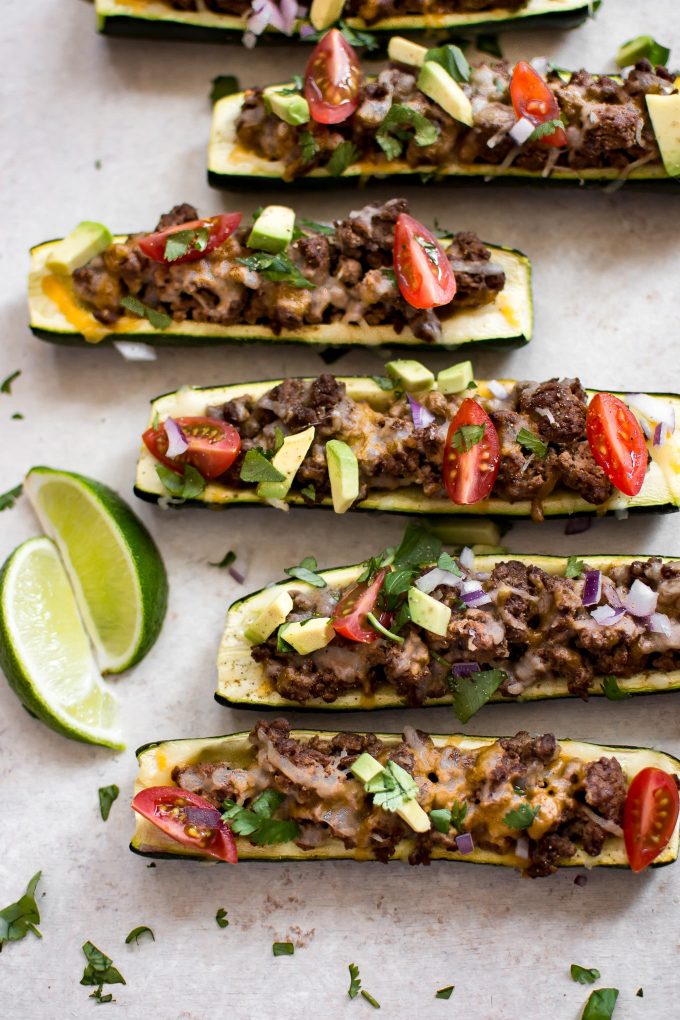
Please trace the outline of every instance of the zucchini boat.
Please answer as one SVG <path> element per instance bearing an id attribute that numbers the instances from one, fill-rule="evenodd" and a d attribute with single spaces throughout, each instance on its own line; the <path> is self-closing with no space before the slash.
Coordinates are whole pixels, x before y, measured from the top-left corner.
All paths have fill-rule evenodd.
<path id="1" fill-rule="evenodd" d="M 388 371 L 405 373 L 411 382 L 358 376 L 237 383 L 220 387 L 184 388 L 152 400 L 149 417 L 151 449 L 166 419 L 189 419 L 209 415 L 228 432 L 242 430 L 245 445 L 231 470 L 188 495 L 183 504 L 219 509 L 248 505 L 314 507 L 431 515 L 469 515 L 513 519 L 676 511 L 680 502 L 680 435 L 674 426 L 663 445 L 655 445 L 654 437 L 680 410 L 680 396 L 618 395 L 645 412 L 637 411 L 649 438 L 649 464 L 638 494 L 630 497 L 613 488 L 589 451 L 586 436 L 586 402 L 598 391 L 583 391 L 577 380 L 536 384 L 477 380 L 474 390 L 469 388 L 473 367 L 467 362 L 442 371 L 437 379 L 416 361 L 388 362 Z M 499 471 L 489 497 L 455 502 L 447 496 L 442 477 L 442 461 L 450 427 L 464 397 L 472 395 L 491 415 L 486 436 L 495 428 L 500 439 Z M 274 492 L 241 478 L 244 451 L 254 445 L 273 453 L 277 429 L 292 441 L 274 457 L 286 476 L 283 487 Z M 141 450 L 136 471 L 135 494 L 148 502 L 167 502 L 168 494 L 159 476 L 157 458 L 145 444 Z M 334 489 L 325 443 L 335 439 L 334 452 L 355 458 L 360 476 L 351 500 L 344 499 L 342 471 Z M 534 456 L 520 442 L 542 434 L 547 441 Z M 321 408 L 330 421 L 312 433 L 314 407 Z M 403 396 L 410 385 L 417 398 Z M 294 452 L 306 437 L 307 445 Z M 569 408 L 567 418 L 558 408 Z"/>
<path id="2" fill-rule="evenodd" d="M 415 309 L 402 294 L 392 268 L 395 227 L 409 207 L 402 198 L 388 202 L 371 204 L 330 226 L 296 218 L 292 208 L 267 206 L 250 225 L 237 226 L 241 214 L 231 213 L 200 221 L 194 207 L 182 204 L 161 218 L 156 233 L 113 237 L 101 224 L 81 224 L 67 239 L 46 242 L 32 249 L 29 288 L 30 328 L 37 337 L 60 345 L 106 344 L 125 339 L 142 340 L 153 345 L 304 344 L 320 347 L 394 347 L 450 349 L 463 344 L 525 344 L 532 336 L 531 270 L 529 260 L 518 251 L 485 244 L 469 232 L 440 239 L 457 280 L 457 293 L 436 311 Z M 197 237 L 207 230 L 210 238 L 205 252 L 191 251 L 170 263 L 163 256 L 173 238 Z M 215 231 L 226 236 L 212 244 Z"/>
<path id="3" fill-rule="evenodd" d="M 672 73 L 643 60 L 621 77 L 559 70 L 541 57 L 533 61 L 544 73 L 521 60 L 514 68 L 506 61 L 488 61 L 469 65 L 457 46 L 443 46 L 431 50 L 395 36 L 388 47 L 392 62 L 380 74 L 363 79 L 356 65 L 356 92 L 341 123 L 324 123 L 323 107 L 306 102 L 311 90 L 307 80 L 227 95 L 215 103 L 208 156 L 208 181 L 215 187 L 260 189 L 265 185 L 360 183 L 369 180 L 478 182 L 495 180 L 582 184 L 601 183 L 670 187 L 680 173 L 680 95 Z M 522 114 L 537 89 L 546 115 Z M 288 110 L 296 102 L 294 117 Z"/>
<path id="4" fill-rule="evenodd" d="M 600 5 L 599 0 L 529 0 L 523 3 L 495 4 L 490 0 L 486 8 L 448 13 L 446 0 L 435 6 L 435 12 L 420 15 L 395 13 L 388 17 L 369 20 L 348 14 L 345 20 L 348 27 L 356 31 L 368 31 L 383 36 L 394 31 L 436 33 L 438 38 L 468 30 L 505 30 L 513 28 L 550 28 L 561 29 L 577 27 Z M 178 10 L 165 0 L 95 0 L 98 31 L 111 36 L 151 37 L 204 42 L 240 42 L 247 28 L 246 16 L 252 5 L 244 1 L 242 15 L 221 13 L 207 9 L 204 3 L 197 3 L 195 10 Z M 263 41 L 288 41 L 291 36 L 304 42 L 312 28 L 308 15 L 297 19 L 287 35 L 268 24 L 261 36 Z M 327 16 L 325 10 L 313 18 L 317 28 L 326 28 L 343 15 L 342 4 L 321 3 L 317 0 L 313 7 L 335 7 L 337 13 Z M 464 5 L 452 3 L 451 7 Z"/>
<path id="5" fill-rule="evenodd" d="M 236 832 L 253 832 L 259 816 L 247 809 L 264 789 L 270 817 L 285 827 L 267 843 L 265 834 L 237 835 L 236 845 L 240 861 L 367 860 L 408 860 L 412 864 L 443 860 L 507 866 L 539 878 L 563 867 L 629 867 L 621 826 L 628 785 L 646 768 L 667 786 L 680 767 L 678 760 L 658 750 L 559 740 L 549 734 L 532 739 L 526 731 L 511 738 L 459 735 L 426 735 L 407 727 L 403 733 L 353 734 L 291 729 L 284 719 L 259 723 L 250 735 L 244 732 L 215 738 L 169 740 L 143 745 L 137 753 L 139 767 L 134 804 L 153 803 L 154 791 L 185 793 L 189 804 L 202 805 L 203 828 L 224 806 Z M 180 843 L 139 813 L 130 849 L 149 858 L 201 859 L 207 855 L 190 836 Z M 390 771 L 401 783 L 390 809 L 368 799 L 372 784 L 362 782 L 366 765 L 383 778 Z M 672 863 L 678 856 L 678 829 L 671 813 L 665 845 L 654 861 L 657 866 Z M 597 781 L 610 780 L 606 792 Z M 272 841 L 288 835 L 287 842 Z"/>

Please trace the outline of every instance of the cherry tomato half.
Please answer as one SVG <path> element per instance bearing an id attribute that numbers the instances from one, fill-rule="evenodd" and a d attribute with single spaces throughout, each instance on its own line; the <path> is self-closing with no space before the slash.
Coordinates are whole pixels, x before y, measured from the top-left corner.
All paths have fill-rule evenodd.
<path id="1" fill-rule="evenodd" d="M 344 121 L 352 115 L 358 107 L 362 80 L 362 72 L 358 56 L 338 29 L 332 28 L 320 41 L 312 52 L 305 69 L 303 92 L 309 106 L 312 119 L 321 124 L 336 124 Z"/>
<path id="2" fill-rule="evenodd" d="M 519 61 L 514 68 L 510 86 L 510 93 L 514 109 L 518 118 L 524 117 L 536 125 L 560 118 L 560 108 L 554 93 L 538 72 L 527 61 Z M 559 127 L 549 135 L 545 135 L 539 139 L 541 144 L 556 147 L 564 147 L 568 142 L 563 128 Z"/>
<path id="3" fill-rule="evenodd" d="M 339 602 L 336 607 L 332 623 L 336 632 L 347 638 L 360 643 L 371 643 L 377 639 L 379 635 L 367 621 L 367 614 L 374 610 L 387 571 L 383 569 L 378 572 L 371 583 L 361 582 L 355 585 Z M 388 627 L 392 614 L 382 613 L 376 616 L 381 624 Z"/>
<path id="4" fill-rule="evenodd" d="M 147 235 L 139 239 L 139 248 L 153 261 L 174 265 L 198 260 L 209 254 L 218 247 L 236 230 L 242 218 L 242 213 L 229 213 L 202 220 L 195 220 Z M 208 239 L 199 249 L 191 242 L 186 253 L 172 260 L 165 257 L 166 245 L 169 237 L 183 231 L 197 231 L 203 229 L 208 230 Z"/>
<path id="5" fill-rule="evenodd" d="M 167 467 L 179 474 L 183 474 L 183 465 L 187 463 L 193 465 L 205 479 L 209 480 L 217 477 L 229 469 L 240 452 L 241 441 L 239 433 L 231 424 L 207 417 L 180 417 L 175 420 L 188 443 L 188 448 L 184 453 L 174 458 L 167 457 L 168 437 L 163 425 L 148 429 L 143 433 L 142 440 L 153 456 Z"/>
<path id="6" fill-rule="evenodd" d="M 587 438 L 594 458 L 610 480 L 620 491 L 629 496 L 636 496 L 643 486 L 648 460 L 648 451 L 641 427 L 633 412 L 617 397 L 608 393 L 597 393 L 589 404 L 586 423 Z"/>
<path id="7" fill-rule="evenodd" d="M 138 792 L 132 802 L 132 808 L 177 842 L 200 851 L 205 854 L 233 864 L 237 863 L 237 849 L 232 831 L 223 821 L 219 811 L 208 801 L 200 796 L 177 787 L 151 787 Z"/>
<path id="8" fill-rule="evenodd" d="M 624 841 L 631 868 L 635 873 L 643 870 L 660 854 L 669 841 L 674 831 L 680 808 L 678 789 L 673 777 L 662 770 L 654 767 L 649 767 L 640 771 L 634 778 L 629 788 L 624 809 Z"/>
<path id="9" fill-rule="evenodd" d="M 395 273 L 401 295 L 414 308 L 425 309 L 448 304 L 456 294 L 456 280 L 443 248 L 431 232 L 418 221 L 406 213 L 401 213 L 396 222 L 393 255 Z"/>
<path id="10" fill-rule="evenodd" d="M 443 465 L 443 479 L 450 499 L 457 504 L 469 505 L 487 498 L 490 494 L 498 472 L 500 457 L 500 450 L 497 432 L 493 423 L 481 405 L 472 398 L 465 398 L 450 424 L 446 441 Z M 478 441 L 473 442 L 480 426 L 484 431 Z M 467 431 L 470 426 L 475 430 Z"/>

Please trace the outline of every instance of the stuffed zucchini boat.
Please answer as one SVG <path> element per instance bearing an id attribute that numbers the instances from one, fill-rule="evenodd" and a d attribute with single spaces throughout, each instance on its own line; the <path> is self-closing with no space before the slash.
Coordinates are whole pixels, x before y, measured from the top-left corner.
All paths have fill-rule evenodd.
<path id="1" fill-rule="evenodd" d="M 380 36 L 396 31 L 435 33 L 439 38 L 465 30 L 524 28 L 571 28 L 579 25 L 600 5 L 598 0 L 510 0 L 504 3 L 492 0 L 320 0 L 294 5 L 283 2 L 262 3 L 257 0 L 95 0 L 98 31 L 111 36 L 151 37 L 212 42 L 240 42 L 251 47 L 258 38 L 267 41 L 295 38 L 304 41 L 341 20 L 353 32 L 369 31 Z"/>
<path id="2" fill-rule="evenodd" d="M 247 505 L 331 507 L 338 513 L 355 510 L 442 515 L 459 514 L 540 520 L 550 517 L 676 510 L 680 501 L 680 437 L 674 423 L 680 397 L 586 392 L 577 379 L 542 382 L 474 381 L 471 362 L 462 362 L 434 375 L 417 361 L 399 360 L 386 363 L 386 377 L 336 377 L 327 373 L 315 378 L 240 383 L 210 388 L 185 388 L 153 399 L 137 468 L 135 493 L 144 500 L 167 503 L 170 497 L 213 509 Z"/>
<path id="3" fill-rule="evenodd" d="M 300 181 L 311 184 L 365 181 L 369 178 L 407 180 L 532 180 L 545 182 L 659 184 L 670 188 L 680 173 L 680 96 L 674 74 L 644 58 L 622 76 L 557 70 L 543 57 L 530 63 L 487 60 L 470 65 L 458 47 L 447 45 L 430 49 L 394 36 L 389 45 L 390 64 L 376 76 L 363 76 L 359 59 L 335 28 L 322 39 L 302 75 L 295 82 L 228 95 L 215 103 L 208 159 L 209 182 L 216 187 L 257 187 Z M 343 76 L 334 82 L 333 68 L 343 68 Z"/>
<path id="4" fill-rule="evenodd" d="M 290 568 L 288 579 L 236 601 L 229 609 L 218 654 L 216 700 L 231 707 L 346 711 L 451 705 L 462 723 L 489 701 L 523 701 L 604 695 L 618 698 L 680 689 L 680 560 L 613 555 L 564 558 L 544 555 L 474 555 L 469 547 L 454 559 L 431 533 L 411 526 L 400 546 L 365 563 L 318 572 L 310 558 L 299 568 Z"/>
<path id="5" fill-rule="evenodd" d="M 460 735 L 430 736 L 407 726 L 403 734 L 341 733 L 292 730 L 285 719 L 258 722 L 250 734 L 238 733 L 219 738 L 173 740 L 145 745 L 138 752 L 139 771 L 133 805 L 138 819 L 130 849 L 145 856 L 253 861 L 354 860 L 407 860 L 413 865 L 442 859 L 512 867 L 534 878 L 549 875 L 561 867 L 629 867 L 637 871 L 653 862 L 659 866 L 676 860 L 678 852 L 677 806 L 678 760 L 660 751 L 556 739 L 551 733 L 533 737 L 526 732 L 499 738 Z"/>
<path id="6" fill-rule="evenodd" d="M 82 223 L 64 240 L 47 242 L 32 249 L 29 288 L 30 327 L 39 338 L 61 344 L 97 344 L 135 338 L 156 345 L 207 345 L 240 343 L 307 344 L 322 347 L 427 347 L 449 349 L 462 344 L 525 344 L 532 335 L 532 312 L 529 259 L 517 251 L 487 245 L 470 231 L 437 237 L 409 215 L 405 199 L 366 206 L 329 225 L 299 218 L 286 206 L 268 206 L 256 213 L 253 222 L 243 225 L 240 212 L 200 220 L 196 208 L 183 203 L 161 217 L 155 232 L 114 237 L 101 224 Z M 421 288 L 413 290 L 406 279 L 412 257 L 420 261 Z"/>

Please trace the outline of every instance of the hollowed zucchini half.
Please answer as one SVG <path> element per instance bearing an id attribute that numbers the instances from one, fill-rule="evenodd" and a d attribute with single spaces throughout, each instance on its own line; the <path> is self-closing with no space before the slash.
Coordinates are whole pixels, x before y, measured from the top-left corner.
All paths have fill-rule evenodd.
<path id="1" fill-rule="evenodd" d="M 443 333 L 441 340 L 433 343 L 420 340 L 407 328 L 398 334 L 391 325 L 363 326 L 338 322 L 316 325 L 304 325 L 299 330 L 276 333 L 268 326 L 241 324 L 227 325 L 190 321 L 175 323 L 166 330 L 155 329 L 147 319 L 125 314 L 114 327 L 102 325 L 91 312 L 76 301 L 68 278 L 61 278 L 48 270 L 46 262 L 57 241 L 47 241 L 31 249 L 31 265 L 29 277 L 29 313 L 31 330 L 39 338 L 57 344 L 73 346 L 109 344 L 117 340 L 139 340 L 155 346 L 211 346 L 233 344 L 309 345 L 315 347 L 403 348 L 427 350 L 449 350 L 464 344 L 515 346 L 527 343 L 532 334 L 531 266 L 527 257 L 514 249 L 490 246 L 493 261 L 504 270 L 506 278 L 505 286 L 493 302 L 474 308 L 462 308 L 442 323 Z M 126 235 L 119 235 L 115 240 L 124 241 Z"/>
<path id="2" fill-rule="evenodd" d="M 134 793 L 150 787 L 173 785 L 171 774 L 175 766 L 217 761 L 233 763 L 234 767 L 247 767 L 253 762 L 254 754 L 246 732 L 221 737 L 162 741 L 145 745 L 137 751 L 139 770 Z M 652 766 L 674 774 L 680 770 L 680 761 L 664 752 L 644 748 L 601 745 L 566 739 L 560 741 L 562 755 L 587 762 L 597 760 L 603 755 L 615 755 L 627 775 L 631 778 L 645 767 Z M 253 846 L 243 837 L 236 837 L 239 860 L 244 861 L 371 860 L 359 851 L 345 848 L 341 841 L 335 840 L 323 847 L 304 851 L 291 842 L 272 846 Z M 146 819 L 136 816 L 136 826 L 130 847 L 136 854 L 156 858 L 203 859 L 199 853 L 172 840 Z M 566 867 L 603 867 L 628 868 L 628 863 L 622 838 L 608 837 L 599 856 L 591 857 L 582 852 L 560 863 Z M 475 847 L 471 854 L 465 855 L 439 848 L 432 850 L 432 859 L 522 868 L 527 862 L 512 854 L 501 854 Z M 496 737 L 457 735 L 432 735 L 436 746 L 452 745 L 465 750 L 473 750 L 495 742 Z M 679 838 L 677 825 L 673 836 L 653 866 L 669 864 L 677 859 Z M 396 848 L 392 860 L 406 860 L 413 848 L 413 840 L 403 840 Z M 397 745 L 401 735 L 378 733 L 379 738 L 389 745 Z M 303 738 L 313 736 L 317 731 L 296 729 L 290 736 Z"/>
<path id="3" fill-rule="evenodd" d="M 579 515 L 604 515 L 624 510 L 633 511 L 673 512 L 680 506 L 680 431 L 676 431 L 664 445 L 650 448 L 650 464 L 643 487 L 636 497 L 628 497 L 618 491 L 605 503 L 595 508 L 576 493 L 562 488 L 549 495 L 542 503 L 545 518 Z M 406 487 L 388 490 L 374 490 L 354 505 L 353 510 L 389 512 L 407 514 L 487 516 L 512 519 L 531 517 L 531 501 L 525 500 L 510 503 L 496 497 L 468 506 L 456 505 L 447 498 L 426 497 L 419 488 Z M 151 402 L 149 424 L 158 418 L 203 415 L 207 406 L 218 405 L 247 393 L 259 398 L 282 379 L 203 388 L 186 388 L 158 397 Z M 231 506 L 266 505 L 257 495 L 255 486 L 237 489 L 218 482 L 208 483 L 201 497 L 181 504 L 223 509 Z M 165 493 L 155 468 L 157 462 L 146 448 L 141 448 L 137 468 L 134 493 L 148 502 L 157 502 Z M 337 377 L 346 384 L 348 396 L 356 400 L 366 400 L 377 409 L 386 408 L 393 397 L 369 377 Z M 333 506 L 329 497 L 311 507 L 300 493 L 292 490 L 285 499 L 288 504 L 313 509 Z M 673 403 L 680 421 L 680 396 L 664 394 L 664 399 Z M 487 384 L 478 380 L 478 392 L 483 396 L 491 396 Z M 503 380 L 508 387 L 514 385 L 513 380 Z"/>

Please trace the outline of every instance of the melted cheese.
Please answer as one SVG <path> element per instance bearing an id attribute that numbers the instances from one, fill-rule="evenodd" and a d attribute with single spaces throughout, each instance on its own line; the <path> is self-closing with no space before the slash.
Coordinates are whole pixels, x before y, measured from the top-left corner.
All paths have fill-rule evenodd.
<path id="1" fill-rule="evenodd" d="M 44 293 L 57 307 L 61 313 L 76 330 L 90 343 L 98 343 L 111 332 L 110 328 L 97 323 L 91 313 L 85 310 L 78 304 L 68 283 L 54 275 L 46 275 L 42 281 L 42 288 Z"/>

